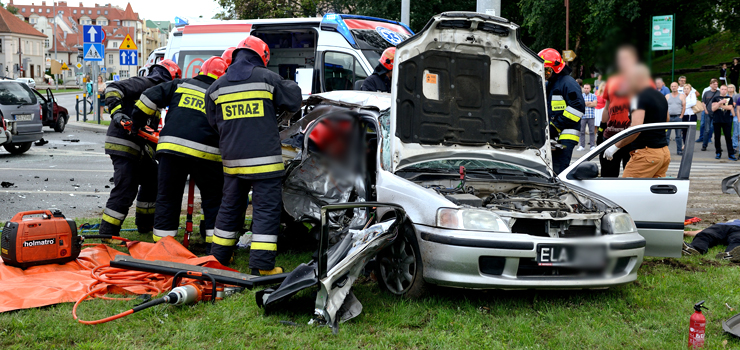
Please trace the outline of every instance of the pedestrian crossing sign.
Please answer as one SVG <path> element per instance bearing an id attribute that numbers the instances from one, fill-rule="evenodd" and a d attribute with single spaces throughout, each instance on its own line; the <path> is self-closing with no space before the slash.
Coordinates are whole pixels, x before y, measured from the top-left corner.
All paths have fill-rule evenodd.
<path id="1" fill-rule="evenodd" d="M 132 50 L 136 50 L 137 48 L 136 44 L 134 42 L 129 34 L 127 34 L 120 46 L 119 49 Z"/>
<path id="2" fill-rule="evenodd" d="M 84 43 L 83 45 L 84 61 L 102 61 L 102 56 L 104 55 L 104 51 L 103 44 Z"/>

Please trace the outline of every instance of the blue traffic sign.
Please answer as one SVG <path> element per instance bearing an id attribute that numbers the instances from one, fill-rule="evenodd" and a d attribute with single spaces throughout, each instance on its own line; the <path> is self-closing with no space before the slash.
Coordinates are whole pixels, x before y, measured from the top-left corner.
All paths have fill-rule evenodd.
<path id="1" fill-rule="evenodd" d="M 101 73 L 106 73 L 107 69 L 106 71 L 106 67 L 101 67 Z"/>
<path id="2" fill-rule="evenodd" d="M 117 74 L 116 73 L 113 77 L 113 81 L 120 81 L 120 76 Z"/>
<path id="3" fill-rule="evenodd" d="M 120 62 L 119 65 L 138 65 L 138 55 L 137 50 L 120 50 L 119 53 Z"/>
<path id="4" fill-rule="evenodd" d="M 97 25 L 83 25 L 83 43 L 102 43 L 105 34 L 104 33 L 101 26 Z"/>
<path id="5" fill-rule="evenodd" d="M 83 49 L 84 61 L 103 61 L 104 49 L 103 44 L 89 43 L 83 43 Z"/>

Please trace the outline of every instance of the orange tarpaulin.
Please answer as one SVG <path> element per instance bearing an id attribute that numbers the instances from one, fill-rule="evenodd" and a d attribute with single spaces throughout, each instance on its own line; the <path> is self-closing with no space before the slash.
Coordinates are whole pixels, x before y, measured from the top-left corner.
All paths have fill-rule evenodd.
<path id="1" fill-rule="evenodd" d="M 66 302 L 75 302 L 88 292 L 90 286 L 99 283 L 96 288 L 106 285 L 93 277 L 91 272 L 95 267 L 107 265 L 118 255 L 122 253 L 105 245 L 102 244 L 83 249 L 77 260 L 64 264 L 54 264 L 30 267 L 25 270 L 5 265 L 0 259 L 0 312 L 45 306 Z M 198 257 L 185 248 L 172 237 L 165 237 L 156 243 L 136 242 L 126 242 L 132 258 L 150 260 L 161 260 L 235 271 L 222 265 L 212 256 Z M 127 286 L 122 289 L 109 285 L 108 292 L 141 294 L 151 291 L 143 286 Z M 171 284 L 172 276 L 158 275 L 151 283 L 161 290 L 167 290 Z"/>

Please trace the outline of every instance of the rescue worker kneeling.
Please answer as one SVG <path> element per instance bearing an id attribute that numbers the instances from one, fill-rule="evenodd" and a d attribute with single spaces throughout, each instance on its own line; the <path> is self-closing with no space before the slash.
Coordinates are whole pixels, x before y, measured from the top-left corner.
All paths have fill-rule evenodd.
<path id="1" fill-rule="evenodd" d="M 253 196 L 252 240 L 249 265 L 253 274 L 271 274 L 283 272 L 281 268 L 275 268 L 278 232 L 282 207 L 282 178 L 284 171 L 277 119 L 279 109 L 294 112 L 300 109 L 302 100 L 300 87 L 294 82 L 282 79 L 279 75 L 266 68 L 270 55 L 268 45 L 258 38 L 251 36 L 241 42 L 232 53 L 232 62 L 225 75 L 212 84 L 206 93 L 206 112 L 209 122 L 220 133 L 220 148 L 223 160 L 224 183 L 223 198 L 216 222 L 211 253 L 221 264 L 228 264 L 232 256 L 238 233 L 244 226 L 243 218 L 249 202 L 248 193 L 252 188 Z"/>
<path id="2" fill-rule="evenodd" d="M 136 225 L 140 233 L 152 232 L 154 220 L 155 201 L 157 194 L 157 166 L 153 159 L 153 150 L 140 138 L 124 129 L 120 122 L 130 120 L 135 104 L 144 90 L 159 84 L 180 77 L 181 70 L 172 60 L 164 60 L 152 67 L 146 77 L 135 77 L 111 83 L 105 90 L 105 102 L 111 114 L 111 123 L 108 128 L 105 143 L 105 154 L 110 155 L 114 168 L 114 186 L 104 209 L 100 229 L 101 234 L 118 235 L 132 203 L 136 198 Z"/>
<path id="3" fill-rule="evenodd" d="M 155 116 L 156 111 L 169 106 L 165 124 L 159 135 L 156 157 L 159 163 L 158 184 L 158 192 L 156 201 L 153 236 L 155 242 L 166 236 L 176 236 L 179 227 L 183 190 L 189 174 L 200 190 L 204 219 L 200 225 L 201 234 L 205 234 L 208 254 L 216 218 L 222 197 L 223 177 L 218 133 L 209 124 L 205 114 L 205 92 L 213 82 L 225 73 L 227 65 L 220 57 L 213 57 L 203 62 L 199 75 L 193 78 L 178 79 L 147 89 L 136 104 L 133 118 L 137 125 Z"/>
<path id="4" fill-rule="evenodd" d="M 547 80 L 548 115 L 550 124 L 550 137 L 558 142 L 563 147 L 554 149 L 552 153 L 553 163 L 553 169 L 556 176 L 570 165 L 573 151 L 579 140 L 581 119 L 585 112 L 585 103 L 580 86 L 569 74 L 573 71 L 563 61 L 558 51 L 549 48 L 540 51 L 539 56 L 545 60 L 545 76 Z"/>

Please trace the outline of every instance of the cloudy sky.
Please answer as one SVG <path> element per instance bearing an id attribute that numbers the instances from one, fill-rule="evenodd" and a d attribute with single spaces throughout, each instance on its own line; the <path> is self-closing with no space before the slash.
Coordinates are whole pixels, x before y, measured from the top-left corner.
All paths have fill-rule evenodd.
<path id="1" fill-rule="evenodd" d="M 98 0 L 97 3 L 102 4 L 109 2 L 115 6 L 125 8 L 127 3 L 130 2 L 134 11 L 139 13 L 139 15 L 146 19 L 157 20 L 168 20 L 173 21 L 175 16 L 196 18 L 201 15 L 205 18 L 212 18 L 216 13 L 220 12 L 221 8 L 215 0 L 179 0 L 177 1 L 167 0 Z M 94 5 L 96 1 L 82 1 L 86 5 Z M 77 3 L 80 1 L 68 0 L 68 4 Z"/>

